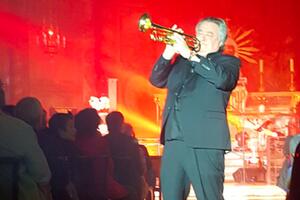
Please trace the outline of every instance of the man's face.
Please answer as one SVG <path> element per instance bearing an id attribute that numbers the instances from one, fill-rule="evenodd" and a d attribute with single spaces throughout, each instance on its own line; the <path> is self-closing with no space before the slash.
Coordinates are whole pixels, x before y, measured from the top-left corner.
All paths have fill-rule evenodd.
<path id="1" fill-rule="evenodd" d="M 74 120 L 70 119 L 66 122 L 66 124 L 65 129 L 63 130 L 61 130 L 60 135 L 62 138 L 72 141 L 76 140 L 75 139 L 75 134 L 76 130 L 74 126 Z"/>
<path id="2" fill-rule="evenodd" d="M 201 45 L 200 52 L 198 52 L 202 55 L 206 55 L 205 56 L 210 53 L 217 52 L 222 45 L 222 43 L 220 39 L 219 32 L 220 31 L 218 25 L 212 22 L 204 22 L 197 28 L 196 32 L 196 36 L 199 40 Z"/>

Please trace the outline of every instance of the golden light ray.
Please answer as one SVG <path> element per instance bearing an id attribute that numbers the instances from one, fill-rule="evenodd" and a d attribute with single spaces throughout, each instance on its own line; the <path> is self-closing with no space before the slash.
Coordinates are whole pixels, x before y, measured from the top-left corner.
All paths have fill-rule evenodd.
<path id="1" fill-rule="evenodd" d="M 240 44 L 238 45 L 243 46 L 248 44 L 251 43 L 251 40 L 247 40 L 243 42 L 238 43 Z"/>
<path id="2" fill-rule="evenodd" d="M 239 50 L 240 55 L 248 56 L 252 56 L 253 54 L 254 53 L 243 50 Z"/>
<path id="3" fill-rule="evenodd" d="M 241 50 L 249 52 L 258 52 L 259 50 L 257 48 L 253 47 L 238 47 L 239 50 Z"/>
<path id="4" fill-rule="evenodd" d="M 249 63 L 255 64 L 258 62 L 256 60 L 243 55 L 240 55 L 240 57 Z"/>
<path id="5" fill-rule="evenodd" d="M 239 35 L 235 38 L 235 41 L 238 42 L 241 40 L 242 40 L 251 34 L 254 30 L 255 29 L 251 29 L 251 30 L 246 31 Z"/>
<path id="6" fill-rule="evenodd" d="M 118 105 L 118 110 L 123 113 L 127 122 L 131 123 L 133 127 L 141 126 L 143 129 L 143 131 L 147 131 L 157 137 L 159 134 L 160 130 L 160 126 L 154 123 L 150 120 L 141 115 L 140 114 L 128 109 L 124 106 L 122 105 Z"/>
<path id="7" fill-rule="evenodd" d="M 253 56 L 255 53 L 259 51 L 259 49 L 250 45 L 253 41 L 251 37 L 250 39 L 252 33 L 254 32 L 254 29 L 249 29 L 251 30 L 244 31 L 240 28 L 234 32 L 230 31 L 229 34 L 228 40 L 226 41 L 225 48 L 225 53 L 227 53 L 238 57 L 244 60 L 249 63 L 256 64 L 258 64 L 256 60 Z"/>

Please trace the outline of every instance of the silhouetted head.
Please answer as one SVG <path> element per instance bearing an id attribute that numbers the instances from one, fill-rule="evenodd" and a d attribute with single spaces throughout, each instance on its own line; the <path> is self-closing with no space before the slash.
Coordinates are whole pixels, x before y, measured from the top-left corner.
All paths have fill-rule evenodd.
<path id="1" fill-rule="evenodd" d="M 79 112 L 75 117 L 75 127 L 77 131 L 78 135 L 90 135 L 97 134 L 98 125 L 100 124 L 101 120 L 96 110 L 92 108 L 86 108 Z"/>
<path id="2" fill-rule="evenodd" d="M 135 133 L 133 128 L 131 124 L 127 123 L 123 123 L 122 128 L 122 133 L 123 133 L 131 137 L 135 138 Z"/>
<path id="3" fill-rule="evenodd" d="M 124 117 L 122 113 L 118 111 L 114 111 L 110 113 L 106 116 L 106 122 L 108 129 L 108 130 L 110 133 L 115 132 L 120 132 L 122 131 L 122 127 L 124 122 Z"/>
<path id="4" fill-rule="evenodd" d="M 16 105 L 15 109 L 15 113 L 16 117 L 24 121 L 30 125 L 37 131 L 41 129 L 42 128 L 42 124 L 43 110 L 42 106 L 40 102 L 37 98 L 33 97 L 24 97 L 26 98 L 22 98 Z"/>
<path id="5" fill-rule="evenodd" d="M 73 116 L 71 113 L 56 113 L 50 118 L 49 123 L 49 130 L 50 134 L 53 134 L 60 137 L 64 139 L 70 140 L 74 140 L 75 138 L 75 131 Z"/>

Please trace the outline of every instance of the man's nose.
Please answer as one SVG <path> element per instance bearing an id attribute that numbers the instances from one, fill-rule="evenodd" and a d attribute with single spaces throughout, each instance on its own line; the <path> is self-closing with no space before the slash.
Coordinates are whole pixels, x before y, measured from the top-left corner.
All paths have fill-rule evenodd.
<path id="1" fill-rule="evenodd" d="M 205 41 L 206 39 L 205 35 L 201 35 L 200 40 L 201 41 Z"/>

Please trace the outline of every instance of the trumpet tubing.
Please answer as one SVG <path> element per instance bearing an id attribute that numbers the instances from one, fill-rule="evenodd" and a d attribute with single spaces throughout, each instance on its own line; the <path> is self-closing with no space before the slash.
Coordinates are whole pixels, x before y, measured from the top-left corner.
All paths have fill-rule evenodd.
<path id="1" fill-rule="evenodd" d="M 148 32 L 146 31 L 150 30 L 150 39 L 167 44 L 171 45 L 175 44 L 175 40 L 172 39 L 172 35 L 175 33 L 179 34 L 183 36 L 189 48 L 197 53 L 200 49 L 200 44 L 199 40 L 195 37 L 172 29 L 161 26 L 152 22 L 148 14 L 144 14 L 140 17 L 139 22 L 139 30 L 143 32 Z"/>

